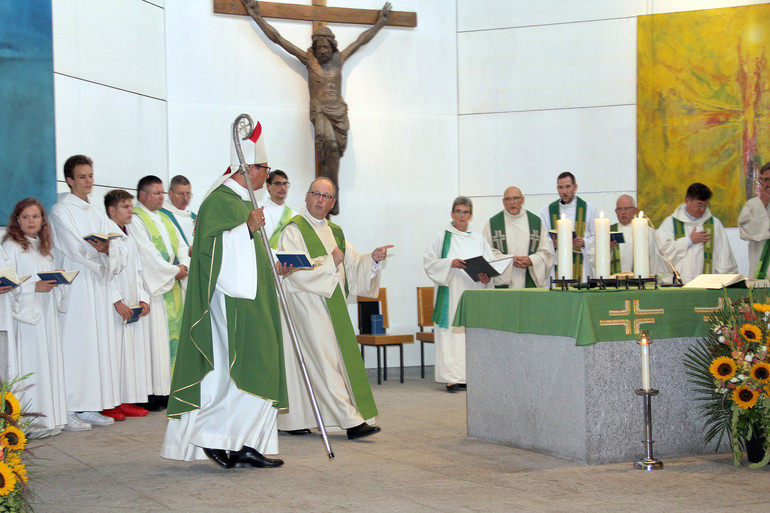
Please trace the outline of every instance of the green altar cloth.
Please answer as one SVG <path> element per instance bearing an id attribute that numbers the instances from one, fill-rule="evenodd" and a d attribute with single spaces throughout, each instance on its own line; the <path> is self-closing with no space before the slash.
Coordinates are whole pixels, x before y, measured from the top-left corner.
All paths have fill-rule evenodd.
<path id="1" fill-rule="evenodd" d="M 542 289 L 504 289 L 468 290 L 463 294 L 457 307 L 454 325 L 475 328 L 485 328 L 516 333 L 573 337 L 579 347 L 605 341 L 636 340 L 640 331 L 646 329 L 656 339 L 687 337 L 702 337 L 708 334 L 707 316 L 724 306 L 723 290 L 665 288 L 656 290 L 577 290 L 561 291 Z M 733 299 L 747 296 L 749 291 L 745 289 L 727 289 L 728 296 Z M 756 290 L 755 299 L 765 300 L 766 290 Z"/>

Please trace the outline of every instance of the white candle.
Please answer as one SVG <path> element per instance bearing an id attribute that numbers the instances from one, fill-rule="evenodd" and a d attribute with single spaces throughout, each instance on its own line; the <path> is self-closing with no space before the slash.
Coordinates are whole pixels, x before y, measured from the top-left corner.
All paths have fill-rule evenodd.
<path id="1" fill-rule="evenodd" d="M 643 212 L 639 212 L 639 216 L 632 219 L 633 260 L 633 264 L 634 276 L 641 276 L 643 279 L 649 277 L 649 257 L 648 234 L 648 223 L 647 219 L 643 217 Z"/>
<path id="2" fill-rule="evenodd" d="M 595 263 L 596 277 L 609 278 L 611 274 L 610 269 L 610 220 L 604 217 L 604 212 L 602 211 L 599 218 L 595 219 Z"/>
<path id="3" fill-rule="evenodd" d="M 646 390 L 650 390 L 650 349 L 649 342 L 646 338 L 642 338 L 640 342 L 641 347 L 642 375 L 642 389 Z"/>
<path id="4" fill-rule="evenodd" d="M 573 279 L 572 237 L 573 228 L 572 227 L 572 220 L 566 219 L 563 213 L 561 219 L 557 220 L 557 240 L 558 248 L 557 271 L 557 279 L 565 278 L 569 280 Z"/>

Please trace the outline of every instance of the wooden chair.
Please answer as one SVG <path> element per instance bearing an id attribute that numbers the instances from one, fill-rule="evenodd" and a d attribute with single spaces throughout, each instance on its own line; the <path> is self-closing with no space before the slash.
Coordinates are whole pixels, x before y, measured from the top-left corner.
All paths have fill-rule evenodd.
<path id="1" fill-rule="evenodd" d="M 364 348 L 371 345 L 377 349 L 377 373 L 378 385 L 382 383 L 381 374 L 381 369 L 385 368 L 383 374 L 385 380 L 387 380 L 387 346 L 399 346 L 400 352 L 400 382 L 404 383 L 404 355 L 403 344 L 414 343 L 414 336 L 405 334 L 386 334 L 377 335 L 369 334 L 361 334 L 357 335 L 357 340 L 361 347 L 362 360 L 364 356 Z M 386 288 L 380 288 L 378 297 L 374 298 L 359 296 L 357 298 L 358 303 L 379 302 L 380 312 L 383 317 L 383 327 L 387 330 L 389 323 Z M 382 351 L 384 367 L 381 366 L 381 348 Z M 359 331 L 361 328 L 361 320 L 359 317 Z"/>
<path id="2" fill-rule="evenodd" d="M 420 341 L 421 361 L 421 378 L 425 379 L 425 368 L 424 345 L 427 343 L 434 343 L 434 336 L 432 316 L 434 309 L 434 286 L 427 286 L 425 287 L 417 287 L 417 300 L 418 324 L 420 331 L 416 333 L 416 339 Z M 425 328 L 430 328 L 430 331 L 425 331 Z"/>

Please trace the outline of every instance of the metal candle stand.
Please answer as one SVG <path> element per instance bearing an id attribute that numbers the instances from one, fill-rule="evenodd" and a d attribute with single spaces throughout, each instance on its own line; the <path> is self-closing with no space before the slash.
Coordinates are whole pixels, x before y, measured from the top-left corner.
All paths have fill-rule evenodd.
<path id="1" fill-rule="evenodd" d="M 634 468 L 649 471 L 663 468 L 663 462 L 654 458 L 653 453 L 652 424 L 651 401 L 652 396 L 658 395 L 659 391 L 651 388 L 642 388 L 634 390 L 636 394 L 644 397 L 643 403 L 644 429 L 644 440 L 641 441 L 645 446 L 645 454 L 644 458 L 639 460 L 634 463 Z M 637 341 L 642 346 L 643 362 L 645 346 L 649 347 L 652 342 L 652 339 L 646 330 L 642 330 Z M 649 381 L 649 367 L 647 367 L 647 381 Z M 643 363 L 643 383 L 645 380 L 644 374 L 645 369 Z M 647 355 L 649 355 L 649 349 L 647 349 Z"/>
<path id="2" fill-rule="evenodd" d="M 628 290 L 635 285 L 640 290 L 646 290 L 646 283 L 654 283 L 654 289 L 658 290 L 658 278 L 656 274 L 655 276 L 647 278 L 637 277 L 621 279 L 619 278 L 606 278 L 602 277 L 596 278 L 588 278 L 586 282 L 582 283 L 576 279 L 556 278 L 550 277 L 549 290 L 554 290 L 555 285 L 557 290 L 563 291 L 568 290 L 572 287 L 578 290 L 587 290 L 594 289 L 605 290 L 609 288 L 621 289 L 622 284 L 625 284 L 625 290 Z"/>

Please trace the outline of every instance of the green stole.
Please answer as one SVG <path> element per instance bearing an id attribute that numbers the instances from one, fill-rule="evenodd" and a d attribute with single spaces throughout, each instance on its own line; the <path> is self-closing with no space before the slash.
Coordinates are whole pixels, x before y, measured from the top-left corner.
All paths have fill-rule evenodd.
<path id="1" fill-rule="evenodd" d="M 714 218 L 712 215 L 703 225 L 704 230 L 710 235 L 709 240 L 703 243 L 704 259 L 703 270 L 703 274 L 711 274 L 713 267 L 713 256 L 714 234 Z M 677 219 L 672 217 L 675 239 L 679 239 L 688 236 L 685 227 L 685 223 Z"/>
<path id="2" fill-rule="evenodd" d="M 169 210 L 165 208 L 161 208 L 159 212 L 166 214 L 178 229 L 186 245 L 190 246 L 190 242 L 188 241 L 184 232 L 181 226 L 173 213 Z M 194 223 L 195 223 L 197 217 L 195 213 L 191 212 L 191 217 Z"/>
<path id="3" fill-rule="evenodd" d="M 347 373 L 358 410 L 364 419 L 376 417 L 378 412 L 361 355 L 359 351 L 355 331 L 349 316 L 345 298 L 348 294 L 347 273 L 345 279 L 345 297 L 338 283 L 330 298 L 325 298 L 326 304 Z M 297 226 L 307 247 L 310 258 L 316 258 L 328 254 L 321 240 L 313 227 L 302 215 L 296 215 L 289 221 Z M 345 254 L 345 239 L 342 230 L 338 225 L 327 221 L 339 249 Z"/>
<path id="4" fill-rule="evenodd" d="M 438 287 L 432 320 L 437 325 L 442 328 L 449 329 L 449 316 L 448 312 L 449 298 L 449 292 L 448 287 L 443 285 Z M 451 244 L 451 232 L 446 229 L 442 248 L 441 259 L 446 258 Z"/>
<path id="5" fill-rule="evenodd" d="M 611 251 L 611 271 L 610 269 L 611 274 L 621 273 L 621 261 L 620 248 L 618 243 Z M 610 232 L 617 232 L 619 228 L 619 224 L 615 223 L 610 226 Z"/>
<path id="6" fill-rule="evenodd" d="M 192 258 L 177 358 L 181 365 L 173 372 L 167 416 L 177 419 L 183 414 L 200 408 L 200 382 L 214 367 L 211 313 L 209 307 L 220 272 L 229 268 L 222 261 L 222 234 L 246 222 L 253 207 L 249 201 L 245 201 L 227 186 L 222 185 L 210 194 L 201 205 L 196 226 L 196 241 L 193 247 Z M 284 409 L 288 407 L 279 305 L 268 256 L 258 232 L 253 235 L 257 270 L 257 293 L 254 299 L 225 297 L 227 324 L 229 376 L 238 389 L 248 394 L 262 398 L 273 403 L 274 407 Z"/>
<path id="7" fill-rule="evenodd" d="M 587 204 L 582 198 L 576 197 L 577 204 L 576 207 L 576 217 L 574 221 L 574 230 L 576 237 L 583 238 L 585 235 L 586 226 Z M 576 280 L 582 278 L 583 262 L 584 256 L 581 248 L 573 245 L 573 275 Z M 557 221 L 560 217 L 559 206 L 560 200 L 557 200 L 549 205 L 549 212 L 551 220 L 551 227 L 555 230 Z"/>
<path id="8" fill-rule="evenodd" d="M 768 263 L 770 263 L 770 238 L 765 243 L 756 270 L 755 279 L 766 279 L 767 275 Z"/>
<path id="9" fill-rule="evenodd" d="M 508 254 L 504 211 L 501 211 L 490 219 L 490 230 L 492 237 L 493 247 L 504 254 Z M 541 229 L 541 221 L 540 217 L 526 210 L 528 218 L 529 226 L 529 244 L 527 256 L 534 254 L 539 246 Z M 530 270 L 528 269 L 525 276 L 525 288 L 537 288 L 530 274 Z M 496 285 L 495 288 L 508 288 L 508 285 Z"/>
<path id="10" fill-rule="evenodd" d="M 175 280 L 172 288 L 163 295 L 166 311 L 169 336 L 170 362 L 172 375 L 174 369 L 179 339 L 184 304 L 184 300 L 181 286 L 178 280 Z M 174 253 L 173 257 L 169 254 L 165 243 L 156 225 L 144 209 L 134 206 L 134 213 L 138 215 L 149 231 L 153 244 L 166 262 L 172 263 L 179 258 L 177 254 L 178 240 L 173 222 L 169 216 L 163 213 L 159 212 L 160 217 L 169 235 Z"/>
<path id="11" fill-rule="evenodd" d="M 290 222 L 291 216 L 291 210 L 288 206 L 284 206 L 281 217 L 269 239 L 269 244 L 272 249 L 277 249 L 279 240 L 280 234 L 283 228 Z"/>

